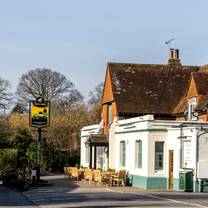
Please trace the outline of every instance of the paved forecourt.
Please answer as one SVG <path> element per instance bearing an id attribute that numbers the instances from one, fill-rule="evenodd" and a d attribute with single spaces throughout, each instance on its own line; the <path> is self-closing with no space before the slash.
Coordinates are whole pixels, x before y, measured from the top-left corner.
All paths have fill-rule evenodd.
<path id="1" fill-rule="evenodd" d="M 62 175 L 57 176 L 53 176 L 45 177 L 49 182 L 54 184 L 53 186 L 49 187 L 35 189 L 25 192 L 24 191 L 24 195 L 35 204 L 42 207 L 204 207 L 208 207 L 208 193 L 190 193 L 168 192 L 146 192 L 140 189 L 129 187 L 109 187 L 104 186 L 100 187 L 93 185 L 84 184 L 83 182 L 70 181 Z"/>

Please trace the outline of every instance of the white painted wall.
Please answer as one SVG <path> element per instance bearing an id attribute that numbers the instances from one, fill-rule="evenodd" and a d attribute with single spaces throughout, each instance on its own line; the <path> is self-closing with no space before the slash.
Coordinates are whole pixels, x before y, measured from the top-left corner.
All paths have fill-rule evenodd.
<path id="1" fill-rule="evenodd" d="M 80 149 L 81 147 L 80 152 L 80 165 L 84 167 L 89 167 L 89 163 L 90 162 L 86 161 L 86 148 L 85 143 L 88 138 L 89 138 L 90 134 L 94 134 L 98 133 L 99 129 L 99 125 L 92 125 L 84 127 L 81 130 L 81 142 Z"/>
<path id="2" fill-rule="evenodd" d="M 134 174 L 138 173 L 142 175 L 146 175 L 146 173 L 147 167 L 146 169 L 147 164 L 146 160 L 148 155 L 146 150 L 144 149 L 147 149 L 148 141 L 148 137 L 147 139 L 148 133 L 146 132 L 134 132 L 140 130 L 144 130 L 148 128 L 148 124 L 147 120 L 153 120 L 153 116 L 142 116 L 144 117 L 140 117 L 122 120 L 114 122 L 111 129 L 110 130 L 109 138 L 110 144 L 110 154 L 109 161 L 110 167 L 112 167 L 116 169 L 117 170 L 122 169 L 126 169 L 130 174 Z M 136 169 L 135 166 L 135 144 L 136 140 L 141 140 L 143 145 L 142 149 L 143 153 L 143 158 L 142 169 Z M 126 167 L 120 167 L 120 143 L 121 141 L 125 141 L 126 145 Z"/>
<path id="3" fill-rule="evenodd" d="M 149 129 L 167 129 L 162 125 L 155 127 L 152 126 L 152 122 L 154 122 L 154 117 L 150 115 L 146 116 L 129 119 L 117 121 L 113 124 L 113 128 L 111 128 L 110 133 L 109 142 L 110 140 L 110 167 L 114 167 L 117 170 L 121 169 L 125 169 L 131 174 L 143 176 L 166 176 L 165 166 L 166 168 L 166 161 L 164 164 L 164 170 L 155 172 L 154 167 L 154 160 L 155 162 L 154 147 L 155 141 L 164 141 L 165 145 L 164 150 L 166 150 L 166 141 L 167 133 L 163 131 L 159 132 L 155 131 L 150 133 Z M 137 139 L 142 141 L 142 168 L 136 168 L 135 163 L 135 148 Z M 126 146 L 126 167 L 120 167 L 120 142 L 125 140 Z M 168 159 L 165 156 L 165 161 Z"/>
<path id="4" fill-rule="evenodd" d="M 109 138 L 110 152 L 109 163 L 111 167 L 117 170 L 124 168 L 131 174 L 143 176 L 155 177 L 156 176 L 165 177 L 169 178 L 169 150 L 174 150 L 174 178 L 179 178 L 179 173 L 182 168 L 194 169 L 194 175 L 196 178 L 196 154 L 197 130 L 196 126 L 183 128 L 183 136 L 187 136 L 187 139 L 184 139 L 182 148 L 183 152 L 182 160 L 182 167 L 180 167 L 180 139 L 177 138 L 180 136 L 180 128 L 175 128 L 184 122 L 180 121 L 158 121 L 154 120 L 153 116 L 144 116 L 135 118 L 117 121 L 113 124 L 111 129 Z M 164 169 L 159 171 L 155 171 L 155 141 L 164 141 Z M 142 140 L 142 148 L 143 154 L 142 168 L 135 168 L 135 144 L 136 140 Z M 200 160 L 203 165 L 206 163 L 208 166 L 208 135 L 204 135 L 202 140 L 200 149 L 201 153 L 199 154 L 201 159 Z M 126 167 L 120 167 L 120 144 L 121 140 L 126 142 Z M 156 132 L 151 130 L 156 129 Z M 162 131 L 166 129 L 166 132 Z"/>
<path id="5" fill-rule="evenodd" d="M 195 125 L 193 121 L 188 127 L 183 127 L 182 132 L 182 136 L 187 137 L 183 139 L 182 146 L 179 137 L 181 136 L 180 128 L 177 127 L 183 123 L 187 124 L 189 122 L 175 121 L 164 121 L 154 120 L 153 116 L 149 115 L 147 116 L 139 117 L 123 120 L 114 120 L 114 121 L 109 132 L 109 167 L 117 170 L 125 168 L 130 174 L 136 175 L 153 177 L 157 176 L 169 178 L 169 150 L 174 150 L 174 178 L 178 180 L 180 171 L 183 168 L 193 169 L 194 176 L 194 180 L 196 180 L 197 176 L 201 178 L 208 178 L 208 173 L 207 169 L 208 165 L 208 132 L 199 137 L 199 161 L 197 165 L 197 135 L 200 135 L 205 130 L 200 130 L 199 125 Z M 86 149 L 85 144 L 86 139 L 88 139 L 90 134 L 98 133 L 99 125 L 91 125 L 83 128 L 81 132 L 81 166 L 90 166 L 86 161 L 85 154 Z M 160 171 L 155 171 L 155 141 L 164 141 L 164 169 Z M 135 168 L 135 144 L 137 140 L 142 140 L 142 168 Z M 126 167 L 120 167 L 120 142 L 125 140 L 126 146 Z M 107 161 L 106 159 L 104 167 L 107 168 Z M 180 159 L 182 159 L 182 166 L 180 166 Z M 181 157 L 181 147 L 183 153 Z"/>
<path id="6" fill-rule="evenodd" d="M 169 150 L 173 150 L 174 151 L 173 160 L 173 177 L 177 179 L 179 178 L 180 162 L 180 139 L 176 139 L 180 136 L 180 129 L 170 128 L 169 127 L 167 134 L 167 141 L 166 158 L 167 156 L 166 163 L 166 177 L 169 177 Z"/>
<path id="7" fill-rule="evenodd" d="M 194 172 L 194 176 L 196 176 L 196 143 L 197 129 L 194 127 L 184 127 L 182 131 L 182 135 L 187 138 L 182 138 L 182 142 L 181 144 L 181 139 L 179 139 L 181 135 L 180 130 L 179 128 L 170 128 L 168 129 L 167 142 L 168 143 L 167 150 L 167 170 L 166 168 L 167 173 L 167 177 L 168 177 L 169 171 L 169 150 L 173 150 L 174 152 L 174 178 L 178 179 L 180 170 L 185 169 L 192 169 Z M 181 147 L 182 149 L 182 156 L 181 153 Z M 181 164 L 180 166 L 180 162 L 181 160 Z"/>
<path id="8" fill-rule="evenodd" d="M 199 159 L 197 169 L 198 170 L 197 173 L 198 178 L 203 179 L 205 178 L 208 179 L 208 133 L 205 133 L 205 131 L 201 131 L 200 130 L 199 135 L 202 134 L 202 135 L 198 137 L 199 143 Z M 207 129 L 206 131 L 208 131 Z"/>
<path id="9" fill-rule="evenodd" d="M 177 138 L 180 136 L 180 129 L 178 128 L 169 128 L 168 130 L 167 141 L 167 156 L 169 156 L 168 153 L 169 150 L 174 150 L 174 178 L 178 179 L 179 177 L 179 172 L 184 169 L 188 168 L 193 170 L 194 177 L 194 181 L 197 181 L 199 179 L 208 179 L 208 168 L 207 170 L 208 164 L 208 133 L 205 133 L 205 131 L 200 129 L 200 127 L 197 127 L 193 125 L 193 127 L 184 127 L 182 133 L 182 135 L 187 137 L 182 140 L 182 146 L 181 148 L 180 139 Z M 180 154 L 181 154 L 180 150 L 182 147 L 182 154 L 181 158 L 182 162 L 182 166 L 180 168 Z M 198 141 L 198 151 L 199 149 L 198 156 L 198 163 L 197 160 L 197 139 Z M 168 175 L 169 168 L 168 170 L 168 165 L 169 157 L 167 160 L 167 168 L 166 170 Z"/>

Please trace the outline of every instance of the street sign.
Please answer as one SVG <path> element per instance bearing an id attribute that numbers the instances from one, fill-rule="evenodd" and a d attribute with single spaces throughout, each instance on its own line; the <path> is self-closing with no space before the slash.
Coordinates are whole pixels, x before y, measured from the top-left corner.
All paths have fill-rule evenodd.
<path id="1" fill-rule="evenodd" d="M 49 101 L 45 101 L 42 99 L 39 99 L 35 100 L 31 100 L 30 103 L 30 107 L 29 120 L 30 126 L 38 128 L 42 128 L 47 127 L 50 125 L 50 103 Z"/>

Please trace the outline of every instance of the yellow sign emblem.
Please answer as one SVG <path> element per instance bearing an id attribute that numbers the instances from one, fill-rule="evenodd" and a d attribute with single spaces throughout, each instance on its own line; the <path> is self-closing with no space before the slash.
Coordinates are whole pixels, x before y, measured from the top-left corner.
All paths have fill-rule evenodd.
<path id="1" fill-rule="evenodd" d="M 31 101 L 30 104 L 30 125 L 34 127 L 44 127 L 49 126 L 49 113 L 50 107 L 49 102 L 44 102 L 40 103 L 35 101 Z"/>

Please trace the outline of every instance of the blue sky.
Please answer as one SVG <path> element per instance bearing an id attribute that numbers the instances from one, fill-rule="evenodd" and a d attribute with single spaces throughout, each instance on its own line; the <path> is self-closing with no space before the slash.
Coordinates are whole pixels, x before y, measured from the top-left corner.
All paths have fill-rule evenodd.
<path id="1" fill-rule="evenodd" d="M 22 73 L 32 69 L 46 67 L 60 72 L 73 82 L 81 93 L 86 97 L 89 91 L 94 89 L 98 82 L 104 80 L 106 65 L 109 61 L 119 62 L 142 63 L 167 63 L 168 46 L 163 43 L 167 40 L 175 37 L 175 40 L 171 46 L 180 49 L 180 56 L 182 64 L 191 65 L 201 65 L 208 64 L 208 0 L 202 0 L 198 1 L 194 0 L 101 0 L 20 0 L 16 1 L 12 0 L 0 0 L 0 77 L 9 80 L 12 84 L 14 90 Z"/>

